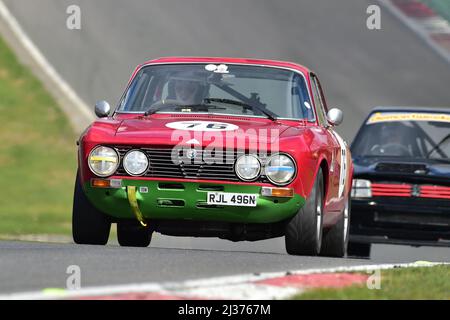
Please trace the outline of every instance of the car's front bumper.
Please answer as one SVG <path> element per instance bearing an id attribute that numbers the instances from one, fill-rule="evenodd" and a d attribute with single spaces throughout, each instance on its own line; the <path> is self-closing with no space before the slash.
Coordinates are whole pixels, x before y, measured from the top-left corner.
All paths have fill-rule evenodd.
<path id="1" fill-rule="evenodd" d="M 221 183 L 204 181 L 200 182 L 189 182 L 181 180 L 127 179 L 122 179 L 120 188 L 104 188 L 92 187 L 91 181 L 84 183 L 84 192 L 93 205 L 101 211 L 110 216 L 119 219 L 135 219 L 135 213 L 132 208 L 127 190 L 130 185 L 136 187 L 136 195 L 137 203 L 144 219 L 149 220 L 155 219 L 160 220 L 191 220 L 214 221 L 241 223 L 272 223 L 282 221 L 295 215 L 305 202 L 304 198 L 297 194 L 292 197 L 267 197 L 261 195 L 262 185 L 230 183 Z M 208 191 L 254 194 L 258 195 L 256 207 L 232 206 L 222 206 L 208 205 L 206 199 Z"/>
<path id="2" fill-rule="evenodd" d="M 372 199 L 362 200 L 352 199 L 352 212 L 351 217 L 350 240 L 354 242 L 367 243 L 390 243 L 420 245 L 450 245 L 450 232 L 450 201 L 446 200 L 409 198 L 408 199 L 391 197 L 377 197 Z"/>

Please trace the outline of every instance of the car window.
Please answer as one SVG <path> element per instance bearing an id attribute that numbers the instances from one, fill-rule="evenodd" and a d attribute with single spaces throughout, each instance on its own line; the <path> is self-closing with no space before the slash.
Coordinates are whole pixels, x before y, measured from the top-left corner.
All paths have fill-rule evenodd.
<path id="1" fill-rule="evenodd" d="M 324 103 L 323 105 L 322 95 L 318 86 L 318 84 L 316 81 L 316 77 L 313 75 L 311 75 L 311 80 L 313 95 L 316 107 L 316 109 L 318 120 L 320 125 L 325 126 L 327 125 L 327 121 L 326 116 L 324 109 Z"/>
<path id="2" fill-rule="evenodd" d="M 133 107 L 128 110 L 133 111 L 138 111 L 142 105 L 145 105 L 146 101 L 149 99 L 148 94 L 148 90 L 153 79 L 153 75 L 146 73 L 136 75 L 135 80 L 131 85 L 120 105 L 120 108 L 123 108 L 125 103 L 129 103 L 127 104 Z"/>
<path id="3" fill-rule="evenodd" d="M 314 76 L 314 78 L 316 82 L 319 92 L 319 99 L 320 97 L 322 108 L 323 106 L 324 114 L 326 115 L 328 111 L 328 108 L 325 96 L 323 91 L 322 86 L 317 76 Z"/>
<path id="4" fill-rule="evenodd" d="M 163 101 L 175 101 L 177 105 L 201 105 L 210 104 L 210 106 L 204 106 L 201 112 L 207 111 L 217 113 L 242 115 L 265 116 L 253 106 L 266 109 L 280 118 L 301 119 L 314 120 L 314 113 L 311 107 L 311 102 L 304 77 L 297 72 L 277 68 L 240 65 L 228 65 L 219 72 L 215 69 L 218 66 L 211 64 L 176 64 L 168 65 L 147 66 L 141 69 L 133 80 L 123 97 L 118 109 L 119 112 L 145 112 L 154 105 Z M 172 108 L 165 108 L 162 112 L 175 112 L 179 109 L 174 104 Z M 184 108 L 185 112 L 200 112 L 198 108 Z M 239 103 L 230 103 L 225 100 L 231 100 Z"/>

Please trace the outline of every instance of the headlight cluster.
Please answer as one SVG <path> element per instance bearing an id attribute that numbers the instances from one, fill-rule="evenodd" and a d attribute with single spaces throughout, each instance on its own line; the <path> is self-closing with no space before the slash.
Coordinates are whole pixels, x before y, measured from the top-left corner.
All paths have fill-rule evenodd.
<path id="1" fill-rule="evenodd" d="M 292 181 L 295 175 L 296 171 L 295 163 L 292 158 L 284 154 L 278 154 L 269 158 L 269 159 L 265 167 L 265 173 L 268 179 L 273 183 L 277 185 L 284 185 Z"/>
<path id="2" fill-rule="evenodd" d="M 250 181 L 254 180 L 259 177 L 261 169 L 261 165 L 259 160 L 256 156 L 252 155 L 242 155 L 237 159 L 235 167 L 236 173 L 239 178 L 245 181 Z"/>
<path id="3" fill-rule="evenodd" d="M 372 197 L 371 182 L 371 181 L 363 179 L 354 179 L 352 184 L 352 188 L 351 195 L 354 198 L 368 198 Z"/>
<path id="4" fill-rule="evenodd" d="M 88 160 L 89 167 L 93 173 L 100 177 L 106 177 L 112 175 L 118 168 L 120 161 L 118 153 L 112 148 L 104 146 L 98 146 L 90 152 Z M 123 167 L 127 173 L 133 176 L 138 176 L 144 174 L 147 170 L 149 164 L 147 156 L 141 150 L 131 150 L 123 157 Z"/>
<path id="5" fill-rule="evenodd" d="M 263 169 L 260 161 L 256 155 L 242 155 L 236 160 L 235 169 L 237 175 L 241 180 L 248 181 L 253 181 L 257 179 L 263 171 L 266 177 L 275 185 L 287 185 L 292 181 L 296 173 L 296 168 L 294 160 L 289 156 L 285 154 L 275 154 L 268 158 Z"/>
<path id="6" fill-rule="evenodd" d="M 113 148 L 102 146 L 98 146 L 91 151 L 89 155 L 88 161 L 89 167 L 93 173 L 100 177 L 104 177 L 112 175 L 117 169 L 119 165 L 119 157 L 117 153 Z"/>
<path id="7" fill-rule="evenodd" d="M 123 163 L 124 168 L 127 173 L 133 176 L 137 176 L 141 175 L 146 172 L 147 169 L 149 164 L 147 156 L 141 151 L 137 150 L 131 150 L 124 156 Z"/>
<path id="8" fill-rule="evenodd" d="M 274 185 L 283 186 L 289 184 L 294 179 L 297 169 L 294 161 L 289 155 L 280 153 L 270 156 L 262 166 L 260 159 L 255 155 L 242 155 L 238 157 L 235 163 L 235 173 L 242 181 L 254 181 L 264 174 Z M 119 156 L 116 150 L 110 147 L 102 146 L 96 146 L 90 153 L 88 159 L 89 169 L 96 175 L 100 177 L 108 177 L 115 173 L 119 166 L 120 161 Z M 149 166 L 149 161 L 147 156 L 144 152 L 134 149 L 127 152 L 123 158 L 122 163 L 125 170 L 130 176 L 140 176 L 145 174 Z"/>

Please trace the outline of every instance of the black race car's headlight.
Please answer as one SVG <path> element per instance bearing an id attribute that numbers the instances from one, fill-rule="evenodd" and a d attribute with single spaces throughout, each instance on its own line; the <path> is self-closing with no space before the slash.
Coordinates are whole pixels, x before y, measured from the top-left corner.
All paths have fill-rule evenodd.
<path id="1" fill-rule="evenodd" d="M 259 160 L 257 156 L 253 155 L 242 155 L 236 160 L 235 167 L 235 171 L 237 175 L 241 180 L 248 181 L 252 181 L 258 178 L 260 174 L 261 169 L 261 165 Z"/>
<path id="2" fill-rule="evenodd" d="M 131 150 L 124 156 L 123 160 L 123 164 L 125 171 L 129 174 L 133 176 L 137 176 L 141 175 L 145 173 L 148 167 L 149 163 L 146 154 L 139 150 Z"/>
<path id="3" fill-rule="evenodd" d="M 112 175 L 117 169 L 119 165 L 119 157 L 117 153 L 113 148 L 102 146 L 96 146 L 90 153 L 88 159 L 88 164 L 91 171 L 96 175 L 100 177 L 106 177 Z"/>
<path id="4" fill-rule="evenodd" d="M 275 154 L 269 158 L 266 164 L 265 169 L 265 174 L 268 179 L 273 183 L 277 185 L 286 185 L 290 183 L 294 179 L 296 172 L 296 166 L 294 161 L 291 157 L 286 154 Z"/>
<path id="5" fill-rule="evenodd" d="M 371 185 L 371 181 L 362 179 L 354 179 L 352 184 L 352 188 L 351 197 L 354 198 L 368 198 L 372 197 Z"/>

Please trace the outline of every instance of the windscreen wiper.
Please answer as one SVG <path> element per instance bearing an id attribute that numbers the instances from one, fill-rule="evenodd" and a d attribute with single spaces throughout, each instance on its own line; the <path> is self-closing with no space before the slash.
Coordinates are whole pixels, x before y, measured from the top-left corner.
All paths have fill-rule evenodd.
<path id="1" fill-rule="evenodd" d="M 144 114 L 144 116 L 148 116 L 153 114 L 166 108 L 171 107 L 179 107 L 179 105 L 172 103 L 168 104 L 163 104 L 158 107 L 153 107 L 153 106 L 148 109 Z"/>
<path id="2" fill-rule="evenodd" d="M 257 110 L 266 115 L 270 120 L 275 121 L 277 116 L 277 115 L 269 110 L 263 108 L 259 106 L 249 104 L 236 100 L 221 98 L 206 98 L 205 97 L 204 102 L 208 103 L 212 102 L 216 102 L 235 105 L 243 107 L 245 109 Z"/>

